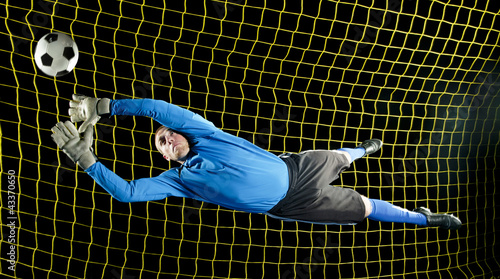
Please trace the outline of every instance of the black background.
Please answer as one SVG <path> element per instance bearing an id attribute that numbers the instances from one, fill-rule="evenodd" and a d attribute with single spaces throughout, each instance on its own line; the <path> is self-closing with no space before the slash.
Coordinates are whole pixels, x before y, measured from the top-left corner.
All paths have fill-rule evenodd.
<path id="1" fill-rule="evenodd" d="M 383 277 L 462 278 L 499 276 L 500 268 L 495 258 L 496 188 L 499 134 L 498 5 L 456 1 L 357 1 L 357 5 L 340 1 L 298 3 L 269 1 L 197 1 L 146 1 L 142 3 L 123 1 L 64 1 L 1 4 L 1 44 L 2 218 L 1 273 L 7 277 L 28 278 L 322 278 Z M 52 142 L 50 129 L 56 122 L 68 120 L 67 109 L 72 93 L 111 98 L 151 98 L 165 100 L 201 114 L 222 129 L 246 139 L 276 154 L 306 150 L 352 147 L 371 137 L 382 138 L 385 144 L 380 153 L 358 161 L 337 181 L 337 186 L 350 187 L 371 198 L 383 199 L 409 209 L 421 206 L 458 215 L 465 225 L 458 231 L 446 231 L 405 225 L 367 221 L 355 226 L 325 226 L 283 222 L 260 215 L 232 211 L 210 204 L 176 198 L 145 203 L 125 204 L 114 200 L 68 159 Z M 114 117 L 101 120 L 96 127 L 95 151 L 103 163 L 127 180 L 156 175 L 170 167 L 154 149 L 153 139 L 157 124 L 139 117 Z M 81 54 L 75 71 L 55 79 L 44 75 L 35 66 L 32 54 L 39 38 L 52 30 L 70 34 L 77 43 Z M 17 272 L 8 271 L 7 172 L 12 169 L 17 173 Z"/>

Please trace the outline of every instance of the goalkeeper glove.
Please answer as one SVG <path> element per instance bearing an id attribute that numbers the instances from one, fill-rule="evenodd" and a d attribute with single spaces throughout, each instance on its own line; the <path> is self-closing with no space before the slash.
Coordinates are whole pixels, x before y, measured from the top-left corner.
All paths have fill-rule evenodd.
<path id="1" fill-rule="evenodd" d="M 84 133 L 89 125 L 95 125 L 99 120 L 101 115 L 109 113 L 109 109 L 110 99 L 106 98 L 97 98 L 89 97 L 81 95 L 73 94 L 73 100 L 69 102 L 70 109 L 69 107 L 68 113 L 71 118 L 71 122 L 75 123 L 76 122 L 84 121 L 81 125 L 78 130 L 79 133 Z"/>
<path id="2" fill-rule="evenodd" d="M 53 131 L 52 138 L 58 146 L 73 162 L 77 163 L 84 171 L 95 163 L 96 163 L 97 159 L 91 149 L 93 138 L 93 128 L 87 129 L 82 138 L 75 127 L 70 121 L 57 123 L 51 130 Z"/>

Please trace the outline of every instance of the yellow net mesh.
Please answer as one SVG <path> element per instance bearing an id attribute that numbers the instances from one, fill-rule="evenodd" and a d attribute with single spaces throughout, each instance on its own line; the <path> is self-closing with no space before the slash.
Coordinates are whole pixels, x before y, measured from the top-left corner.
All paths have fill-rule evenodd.
<path id="1" fill-rule="evenodd" d="M 1 218 L 0 273 L 7 278 L 391 278 L 491 278 L 500 274 L 496 252 L 497 195 L 499 127 L 499 9 L 497 1 L 356 1 L 356 5 L 346 1 L 299 2 L 287 1 L 41 1 L 7 1 L 0 4 L 1 70 Z M 67 103 L 73 93 L 110 98 L 151 98 L 165 100 L 201 114 L 219 127 L 275 153 L 353 147 L 368 138 L 377 137 L 385 141 L 381 152 L 355 162 L 335 185 L 352 188 L 369 197 L 382 199 L 409 209 L 419 206 L 458 215 L 465 225 L 458 232 L 370 221 L 354 226 L 325 226 L 277 221 L 262 215 L 231 211 L 211 204 L 178 198 L 142 203 L 126 204 L 115 201 L 57 149 L 50 136 L 50 128 L 58 121 L 67 120 Z M 149 119 L 128 117 L 103 118 L 96 127 L 95 151 L 104 164 L 127 180 L 156 175 L 169 167 L 154 149 L 153 134 L 157 126 Z M 81 54 L 75 71 L 56 79 L 44 76 L 34 63 L 33 54 L 37 42 L 44 34 L 55 31 L 70 34 L 77 43 Z"/>

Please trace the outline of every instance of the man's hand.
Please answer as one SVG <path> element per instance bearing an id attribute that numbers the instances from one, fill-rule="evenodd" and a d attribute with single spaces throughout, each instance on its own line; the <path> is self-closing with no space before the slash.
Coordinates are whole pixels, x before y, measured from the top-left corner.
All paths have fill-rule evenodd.
<path id="1" fill-rule="evenodd" d="M 95 125 L 99 121 L 100 117 L 98 113 L 98 104 L 100 100 L 99 98 L 95 98 L 74 94 L 72 94 L 73 100 L 69 102 L 70 109 L 69 107 L 68 113 L 71 118 L 71 122 L 75 123 L 76 122 L 84 121 L 81 125 L 78 130 L 79 133 L 84 133 L 89 125 Z"/>
<path id="2" fill-rule="evenodd" d="M 93 138 L 93 129 L 92 127 L 86 130 L 82 139 L 75 126 L 69 121 L 57 123 L 51 130 L 53 131 L 52 138 L 58 146 L 73 162 L 77 163 L 84 170 L 91 166 L 96 162 L 96 158 L 91 149 Z"/>

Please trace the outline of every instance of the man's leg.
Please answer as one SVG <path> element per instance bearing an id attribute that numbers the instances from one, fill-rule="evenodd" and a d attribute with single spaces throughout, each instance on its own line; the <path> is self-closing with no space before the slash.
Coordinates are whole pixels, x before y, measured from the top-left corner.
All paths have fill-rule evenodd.
<path id="1" fill-rule="evenodd" d="M 382 200 L 372 199 L 362 196 L 362 199 L 365 205 L 365 218 L 376 221 L 385 222 L 409 223 L 422 226 L 439 227 L 446 229 L 459 229 L 461 225 L 461 221 L 452 215 L 444 214 L 436 214 L 432 213 L 427 209 L 421 207 L 412 211 L 407 210 Z"/>
<path id="2" fill-rule="evenodd" d="M 427 219 L 425 215 L 416 212 L 412 212 L 397 206 L 385 201 L 376 199 L 369 199 L 366 197 L 362 196 L 363 201 L 366 209 L 365 214 L 365 218 L 376 221 L 387 222 L 409 223 L 423 226 L 427 226 Z"/>
<path id="3" fill-rule="evenodd" d="M 366 140 L 361 144 L 355 148 L 342 148 L 338 149 L 338 151 L 345 152 L 344 155 L 346 155 L 350 162 L 351 163 L 355 160 L 361 158 L 366 155 L 372 154 L 380 149 L 382 145 L 382 141 L 378 139 L 369 139 L 371 140 Z"/>
<path id="4" fill-rule="evenodd" d="M 361 195 L 365 208 L 365 218 L 376 221 L 387 222 L 409 223 L 424 226 L 439 227 L 447 229 L 458 229 L 461 225 L 461 221 L 452 215 L 444 214 L 434 214 L 428 209 L 421 207 L 411 211 L 401 208 L 383 200 L 371 199 Z M 337 150 L 344 154 L 351 163 L 355 160 L 367 155 L 372 154 L 380 149 L 383 143 L 378 139 L 369 139 L 371 140 L 366 140 L 356 148 L 342 148 Z"/>

